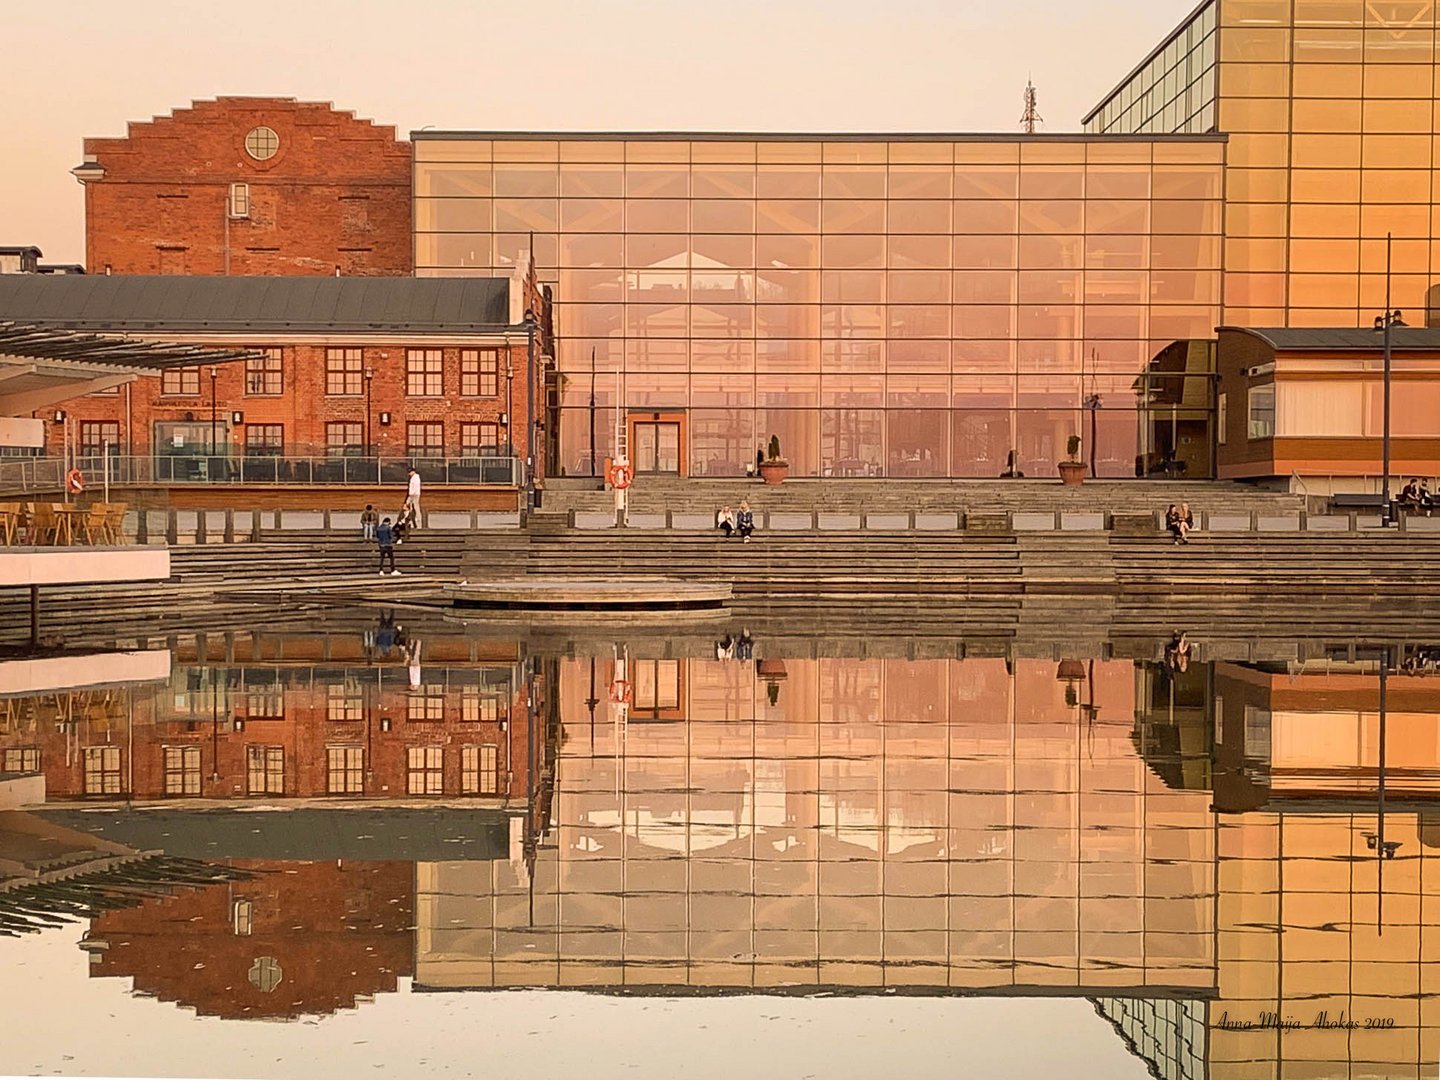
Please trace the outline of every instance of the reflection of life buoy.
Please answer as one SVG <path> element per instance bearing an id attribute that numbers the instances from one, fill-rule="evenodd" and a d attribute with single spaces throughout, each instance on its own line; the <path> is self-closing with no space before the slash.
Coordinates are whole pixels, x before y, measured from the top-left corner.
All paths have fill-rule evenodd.
<path id="1" fill-rule="evenodd" d="M 85 483 L 83 475 L 78 469 L 72 468 L 66 473 L 65 480 L 67 490 L 74 494 L 79 494 L 83 492 L 85 488 Z"/>
<path id="2" fill-rule="evenodd" d="M 619 490 L 626 490 L 630 485 L 633 478 L 633 471 L 628 464 L 617 463 L 611 466 L 609 479 L 612 486 Z"/>
<path id="3" fill-rule="evenodd" d="M 620 680 L 611 683 L 610 694 L 610 700 L 615 704 L 629 703 L 631 699 L 631 685 L 626 681 Z"/>

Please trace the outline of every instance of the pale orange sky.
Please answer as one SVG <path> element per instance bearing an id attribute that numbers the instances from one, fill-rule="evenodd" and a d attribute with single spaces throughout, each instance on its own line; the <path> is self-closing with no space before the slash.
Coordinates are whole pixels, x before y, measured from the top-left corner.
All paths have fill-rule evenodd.
<path id="1" fill-rule="evenodd" d="M 125 125 L 216 94 L 276 95 L 326 101 L 407 132 L 420 127 L 583 130 L 1014 131 L 1027 76 L 1034 76 L 1047 131 L 1076 130 L 1083 114 L 1194 7 L 1194 0 L 868 0 L 730 0 L 724 3 L 683 0 L 405 0 L 246 0 L 241 4 L 195 0 L 14 0 L 3 4 L 5 85 L 0 94 L 0 244 L 37 244 L 50 262 L 83 260 L 82 190 L 67 171 L 80 161 L 83 137 L 124 135 Z"/>

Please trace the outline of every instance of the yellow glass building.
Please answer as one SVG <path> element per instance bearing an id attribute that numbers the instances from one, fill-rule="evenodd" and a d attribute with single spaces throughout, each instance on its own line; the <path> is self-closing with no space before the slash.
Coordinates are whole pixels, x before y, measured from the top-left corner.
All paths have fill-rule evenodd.
<path id="1" fill-rule="evenodd" d="M 1028 476 L 1053 476 L 1071 435 L 1080 435 L 1095 475 L 1214 474 L 1213 350 L 1165 347 L 1214 338 L 1216 326 L 1366 326 L 1386 302 L 1386 234 L 1394 234 L 1392 300 L 1415 325 L 1430 303 L 1437 251 L 1435 4 L 1418 0 L 1212 0 L 1199 7 L 1068 135 L 414 132 L 415 272 L 440 276 L 506 272 L 529 251 L 556 294 L 558 356 L 544 432 L 553 475 L 589 475 L 612 449 L 617 400 L 638 469 L 698 476 L 741 476 L 773 434 L 794 475 L 836 477 L 1000 476 L 1012 464 Z"/>

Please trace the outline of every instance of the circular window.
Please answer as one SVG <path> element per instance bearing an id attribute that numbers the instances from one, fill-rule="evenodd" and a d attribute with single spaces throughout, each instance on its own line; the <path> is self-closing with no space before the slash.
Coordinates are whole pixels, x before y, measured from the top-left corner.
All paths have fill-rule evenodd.
<path id="1" fill-rule="evenodd" d="M 283 974 L 280 964 L 275 958 L 268 956 L 263 956 L 256 959 L 249 970 L 248 975 L 249 982 L 262 992 L 268 993 L 274 990 L 282 980 Z"/>
<path id="2" fill-rule="evenodd" d="M 270 159 L 278 152 L 279 142 L 278 134 L 271 128 L 264 126 L 259 126 L 247 133 L 244 142 L 244 148 L 249 155 L 256 160 L 263 161 Z"/>

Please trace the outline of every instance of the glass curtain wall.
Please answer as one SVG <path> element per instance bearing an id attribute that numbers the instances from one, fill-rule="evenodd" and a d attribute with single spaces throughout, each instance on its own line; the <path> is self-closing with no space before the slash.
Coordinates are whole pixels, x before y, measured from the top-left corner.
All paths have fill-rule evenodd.
<path id="1" fill-rule="evenodd" d="M 692 476 L 740 476 L 773 434 L 794 475 L 838 477 L 998 476 L 1011 453 L 1027 476 L 1053 476 L 1071 434 L 1081 435 L 1099 476 L 1133 476 L 1143 435 L 1136 380 L 1152 356 L 1173 340 L 1212 337 L 1219 305 L 1223 141 L 1212 137 L 983 137 L 944 140 L 717 136 L 674 141 L 643 137 L 500 137 L 415 134 L 416 273 L 437 276 L 507 272 L 532 243 L 541 277 L 556 284 L 560 419 L 558 472 L 588 474 L 591 458 L 611 453 L 618 393 L 628 419 L 679 424 L 680 462 Z"/>
<path id="2" fill-rule="evenodd" d="M 1216 127 L 1217 65 L 1217 0 L 1210 0 L 1195 11 L 1083 120 L 1086 131 L 1105 134 L 1208 132 Z"/>
<path id="3" fill-rule="evenodd" d="M 1202 129 L 1229 134 L 1223 319 L 1228 324 L 1254 326 L 1367 326 L 1386 305 L 1386 234 L 1394 235 L 1390 305 L 1402 309 L 1411 325 L 1440 325 L 1439 250 L 1440 197 L 1435 182 L 1440 116 L 1437 112 L 1436 12 L 1433 0 L 1215 0 L 1199 10 L 1086 118 L 1087 131 L 1108 132 L 1198 130 L 1165 103 L 1176 81 L 1167 74 L 1173 61 L 1188 74 L 1204 71 L 1216 103 Z"/>

